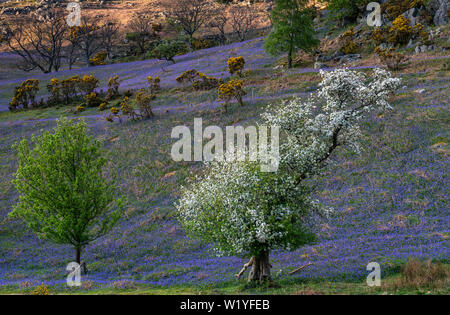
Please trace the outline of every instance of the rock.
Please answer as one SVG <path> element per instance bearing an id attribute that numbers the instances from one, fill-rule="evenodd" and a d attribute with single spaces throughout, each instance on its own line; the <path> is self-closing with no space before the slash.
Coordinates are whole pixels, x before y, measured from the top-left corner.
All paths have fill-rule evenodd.
<path id="1" fill-rule="evenodd" d="M 341 64 L 354 62 L 355 61 L 362 58 L 360 54 L 347 54 L 349 55 L 345 55 L 337 57 L 334 60 Z"/>
<path id="2" fill-rule="evenodd" d="M 448 23 L 447 5 L 448 1 L 449 0 L 436 0 L 433 2 L 438 2 L 439 4 L 439 6 L 434 16 L 433 21 L 435 25 L 443 25 Z"/>
<path id="3" fill-rule="evenodd" d="M 418 16 L 419 10 L 416 8 L 412 8 L 402 14 L 405 18 L 409 20 L 412 27 L 418 23 Z"/>
<path id="4" fill-rule="evenodd" d="M 412 39 L 411 38 L 406 47 L 407 48 L 414 48 L 412 47 L 416 46 L 416 42 Z"/>
<path id="5" fill-rule="evenodd" d="M 432 51 L 436 49 L 436 46 L 432 45 L 420 45 L 416 47 L 415 52 L 418 53 L 424 53 L 428 51 Z"/>
<path id="6" fill-rule="evenodd" d="M 315 62 L 314 65 L 314 69 L 322 69 L 327 67 L 327 65 L 321 62 Z"/>
<path id="7" fill-rule="evenodd" d="M 315 59 L 316 63 L 323 63 L 333 61 L 340 63 L 346 63 L 356 61 L 357 59 L 361 59 L 361 55 L 359 54 L 352 54 L 344 55 L 341 51 L 337 51 L 331 55 L 328 56 L 319 54 Z"/>
<path id="8" fill-rule="evenodd" d="M 419 94 L 423 94 L 427 92 L 426 91 L 425 89 L 417 89 L 415 92 Z"/>
<path id="9" fill-rule="evenodd" d="M 420 53 L 425 52 L 427 51 L 426 46 L 427 45 L 418 45 L 415 49 L 415 53 Z"/>

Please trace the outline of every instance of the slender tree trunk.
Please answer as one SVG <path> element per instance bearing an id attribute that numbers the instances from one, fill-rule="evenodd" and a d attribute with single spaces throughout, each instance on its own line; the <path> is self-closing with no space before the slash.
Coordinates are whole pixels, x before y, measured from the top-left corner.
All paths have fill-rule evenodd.
<path id="1" fill-rule="evenodd" d="M 76 247 L 76 262 L 79 264 L 81 264 L 81 249 L 80 247 Z"/>
<path id="2" fill-rule="evenodd" d="M 258 256 L 253 256 L 254 260 L 252 266 L 248 279 L 249 282 L 256 282 L 260 283 L 271 280 L 270 272 L 271 266 L 269 260 L 269 253 L 267 252 L 263 252 Z"/>
<path id="3" fill-rule="evenodd" d="M 192 52 L 194 51 L 193 47 L 193 43 L 194 39 L 193 34 L 189 34 L 188 36 L 189 36 L 188 44 L 189 48 L 189 51 Z"/>
<path id="4" fill-rule="evenodd" d="M 238 102 L 241 107 L 244 106 L 243 100 L 241 95 L 239 96 L 238 97 Z"/>
<path id="5" fill-rule="evenodd" d="M 89 48 L 86 48 L 85 51 L 85 58 L 86 66 L 89 67 L 91 66 L 89 59 L 90 59 L 90 52 Z"/>
<path id="6" fill-rule="evenodd" d="M 288 53 L 288 67 L 289 69 L 292 68 L 292 64 L 293 52 L 293 46 L 291 42 Z"/>

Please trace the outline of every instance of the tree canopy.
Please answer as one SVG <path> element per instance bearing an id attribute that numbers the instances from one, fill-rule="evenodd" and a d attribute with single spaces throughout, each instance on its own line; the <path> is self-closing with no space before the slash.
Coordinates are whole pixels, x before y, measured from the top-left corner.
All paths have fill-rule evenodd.
<path id="1" fill-rule="evenodd" d="M 271 13 L 271 18 L 273 26 L 272 30 L 266 40 L 265 45 L 266 50 L 271 54 L 276 55 L 283 53 L 288 53 L 288 67 L 292 68 L 292 61 L 294 53 L 299 49 L 308 51 L 317 46 L 319 42 L 316 38 L 311 13 L 311 9 L 306 6 L 309 1 L 301 0 L 276 0 L 274 8 Z"/>
<path id="2" fill-rule="evenodd" d="M 30 229 L 40 237 L 61 244 L 71 244 L 76 250 L 76 260 L 80 264 L 80 254 L 83 247 L 110 231 L 117 222 L 121 216 L 122 198 L 117 198 L 117 189 L 112 179 L 108 179 L 104 173 L 105 167 L 108 162 L 103 156 L 101 144 L 86 133 L 86 125 L 83 121 L 76 123 L 64 118 L 59 120 L 53 132 L 46 131 L 37 136 L 32 137 L 32 147 L 28 140 L 24 139 L 14 147 L 18 150 L 18 159 L 19 165 L 13 181 L 20 195 L 19 200 L 9 216 L 23 218 Z"/>

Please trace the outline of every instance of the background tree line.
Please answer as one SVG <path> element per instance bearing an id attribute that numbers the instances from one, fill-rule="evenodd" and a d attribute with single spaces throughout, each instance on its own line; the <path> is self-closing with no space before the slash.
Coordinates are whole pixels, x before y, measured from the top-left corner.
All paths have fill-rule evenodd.
<path id="1" fill-rule="evenodd" d="M 256 29 L 258 14 L 250 5 L 224 3 L 214 1 L 192 0 L 179 0 L 160 3 L 166 13 L 163 21 L 157 19 L 155 12 L 149 11 L 135 13 L 127 25 L 123 25 L 117 20 L 104 20 L 89 16 L 82 15 L 80 25 L 71 27 L 66 22 L 67 11 L 62 8 L 52 8 L 45 17 L 30 14 L 26 19 L 16 19 L 12 22 L 5 22 L 2 28 L 2 42 L 13 52 L 21 57 L 20 70 L 29 71 L 37 69 L 45 73 L 58 72 L 64 64 L 70 69 L 76 64 L 83 64 L 89 66 L 111 62 L 117 55 L 124 56 L 139 56 L 152 57 L 173 61 L 173 57 L 186 51 L 205 48 L 209 45 L 206 41 L 196 38 L 202 29 L 214 34 L 217 44 L 224 44 L 230 41 L 229 33 L 234 33 L 236 39 L 242 41 L 249 38 L 249 33 Z M 162 38 L 162 32 L 166 38 Z M 101 58 L 96 55 L 101 54 Z"/>

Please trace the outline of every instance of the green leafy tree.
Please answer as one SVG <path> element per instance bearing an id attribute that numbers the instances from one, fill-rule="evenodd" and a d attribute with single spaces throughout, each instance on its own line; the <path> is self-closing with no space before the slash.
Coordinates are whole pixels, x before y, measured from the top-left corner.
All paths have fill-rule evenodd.
<path id="1" fill-rule="evenodd" d="M 330 19 L 334 20 L 338 19 L 342 25 L 344 18 L 351 22 L 356 22 L 357 16 L 365 10 L 366 6 L 372 0 L 320 0 L 327 3 L 327 7 L 330 11 Z"/>
<path id="2" fill-rule="evenodd" d="M 14 146 L 18 152 L 18 159 L 19 165 L 13 181 L 20 195 L 19 201 L 9 215 L 14 218 L 23 218 L 29 228 L 41 238 L 47 239 L 59 244 L 69 244 L 73 246 L 76 252 L 76 262 L 80 263 L 81 250 L 87 245 L 110 231 L 120 218 L 123 201 L 122 197 L 116 199 L 117 191 L 114 181 L 106 179 L 103 173 L 107 160 L 103 156 L 101 144 L 86 133 L 86 125 L 83 121 L 75 123 L 63 118 L 57 121 L 57 126 L 52 133 L 48 131 L 32 137 L 32 148 L 26 138 Z"/>
<path id="3" fill-rule="evenodd" d="M 175 60 L 173 58 L 178 55 L 183 53 L 186 52 L 187 48 L 184 42 L 180 40 L 172 40 L 170 41 L 167 40 L 163 41 L 153 49 L 151 54 L 152 56 L 153 57 L 161 60 L 165 60 L 170 61 L 175 64 Z"/>
<path id="4" fill-rule="evenodd" d="M 271 13 L 271 17 L 273 26 L 272 30 L 265 42 L 265 48 L 270 54 L 277 55 L 281 53 L 288 53 L 288 67 L 291 68 L 293 55 L 297 49 L 301 49 L 305 51 L 309 51 L 318 45 L 319 41 L 315 37 L 315 33 L 310 9 L 306 6 L 308 1 L 304 0 L 276 0 L 274 9 Z"/>

